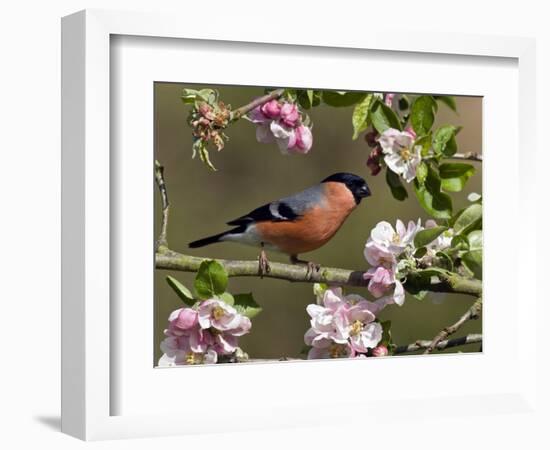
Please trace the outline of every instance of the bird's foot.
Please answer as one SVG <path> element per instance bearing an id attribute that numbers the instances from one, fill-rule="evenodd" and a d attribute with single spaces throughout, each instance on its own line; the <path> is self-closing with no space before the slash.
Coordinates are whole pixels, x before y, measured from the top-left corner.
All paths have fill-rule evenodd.
<path id="1" fill-rule="evenodd" d="M 297 255 L 291 255 L 290 261 L 294 264 L 305 264 L 307 267 L 306 275 L 306 279 L 310 279 L 313 275 L 314 272 L 319 272 L 322 265 L 309 261 L 302 260 L 297 257 Z"/>
<path id="2" fill-rule="evenodd" d="M 258 258 L 259 264 L 258 271 L 261 278 L 263 278 L 263 274 L 268 274 L 271 270 L 267 256 L 265 252 L 262 247 L 262 249 Z"/>

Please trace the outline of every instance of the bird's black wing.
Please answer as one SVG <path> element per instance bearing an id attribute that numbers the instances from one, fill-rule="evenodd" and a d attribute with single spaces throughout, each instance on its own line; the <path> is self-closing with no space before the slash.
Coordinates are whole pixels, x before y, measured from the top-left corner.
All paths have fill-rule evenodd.
<path id="1" fill-rule="evenodd" d="M 311 208 L 322 203 L 323 195 L 323 189 L 322 185 L 317 185 L 303 191 L 287 197 L 271 202 L 260 207 L 243 216 L 229 222 L 226 224 L 240 226 L 259 221 L 272 221 L 276 222 L 287 221 L 294 221 L 303 216 Z"/>
<path id="2" fill-rule="evenodd" d="M 249 213 L 226 223 L 229 225 L 246 225 L 253 222 L 266 221 L 273 221 L 277 222 L 284 221 L 293 221 L 301 216 L 290 206 L 283 200 L 278 201 L 272 202 L 255 209 Z"/>

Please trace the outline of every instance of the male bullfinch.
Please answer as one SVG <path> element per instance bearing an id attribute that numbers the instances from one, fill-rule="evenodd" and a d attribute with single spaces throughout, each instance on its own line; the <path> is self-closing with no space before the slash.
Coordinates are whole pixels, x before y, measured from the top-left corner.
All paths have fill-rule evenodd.
<path id="1" fill-rule="evenodd" d="M 266 204 L 241 217 L 226 223 L 236 227 L 224 232 L 189 243 L 189 247 L 196 248 L 219 242 L 236 242 L 261 247 L 259 262 L 259 274 L 269 273 L 269 265 L 263 247 L 289 254 L 293 263 L 308 263 L 308 271 L 316 267 L 319 271 L 319 266 L 298 259 L 299 254 L 312 251 L 322 246 L 332 238 L 352 211 L 357 207 L 363 198 L 371 195 L 368 185 L 362 177 L 349 173 L 336 173 L 324 179 L 321 183 L 293 195 Z"/>

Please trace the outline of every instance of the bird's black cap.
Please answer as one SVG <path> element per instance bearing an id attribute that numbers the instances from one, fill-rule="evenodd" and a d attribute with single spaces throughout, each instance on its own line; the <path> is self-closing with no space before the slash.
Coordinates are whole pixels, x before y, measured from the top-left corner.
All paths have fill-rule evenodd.
<path id="1" fill-rule="evenodd" d="M 345 184 L 346 186 L 353 194 L 357 204 L 359 204 L 362 198 L 370 196 L 371 192 L 365 180 L 359 176 L 351 173 L 340 172 L 333 174 L 326 178 L 321 181 L 321 183 L 330 182 L 337 182 Z"/>

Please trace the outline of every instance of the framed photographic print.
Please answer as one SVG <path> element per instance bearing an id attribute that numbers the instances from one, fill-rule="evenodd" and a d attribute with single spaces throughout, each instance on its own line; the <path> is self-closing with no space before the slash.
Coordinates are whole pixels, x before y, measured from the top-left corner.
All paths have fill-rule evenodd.
<path id="1" fill-rule="evenodd" d="M 426 418 L 466 417 L 474 404 L 478 414 L 496 414 L 505 409 L 526 415 L 536 394 L 534 351 L 520 347 L 535 334 L 524 308 L 517 309 L 519 281 L 528 269 L 518 262 L 532 257 L 533 248 L 516 248 L 517 258 L 503 260 L 499 244 L 515 226 L 535 213 L 524 200 L 533 188 L 516 145 L 519 134 L 528 148 L 533 122 L 518 121 L 518 111 L 529 109 L 533 99 L 533 42 L 524 39 L 412 34 L 372 32 L 329 37 L 319 31 L 306 36 L 297 31 L 284 38 L 237 31 L 207 32 L 192 24 L 183 30 L 175 19 L 164 15 L 86 11 L 63 18 L 63 431 L 83 439 L 150 436 L 318 424 L 330 416 L 335 423 L 350 424 L 383 416 L 397 420 L 422 414 Z M 223 398 L 231 398 L 231 412 L 202 420 Z M 512 269 L 517 275 L 503 284 L 497 280 Z M 520 300 L 534 308 L 537 293 Z M 352 394 L 348 383 L 369 396 Z M 340 385 L 339 394 L 322 395 Z"/>

